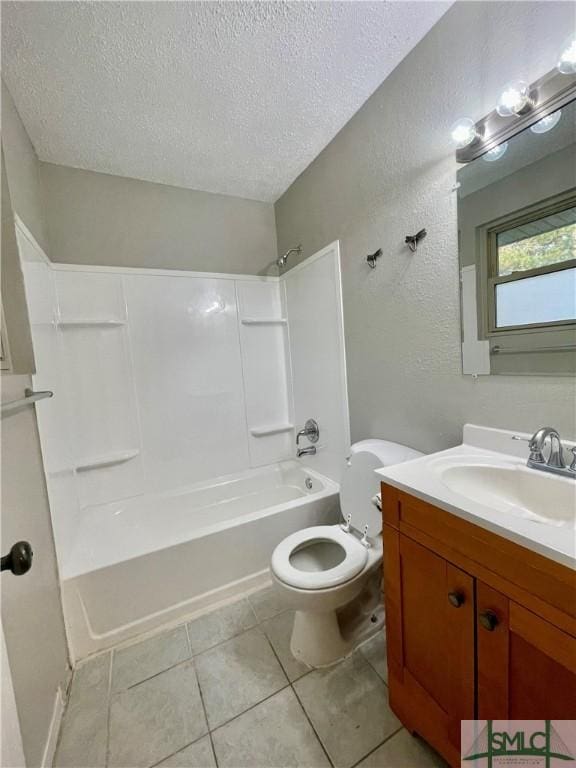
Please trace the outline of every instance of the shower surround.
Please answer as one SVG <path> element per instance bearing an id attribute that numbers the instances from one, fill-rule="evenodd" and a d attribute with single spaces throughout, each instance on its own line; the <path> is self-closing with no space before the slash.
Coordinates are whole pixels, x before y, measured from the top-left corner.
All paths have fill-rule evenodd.
<path id="1" fill-rule="evenodd" d="M 54 397 L 37 411 L 70 644 L 76 659 L 260 583 L 266 576 L 268 557 L 277 542 L 289 532 L 336 516 L 338 475 L 349 441 L 338 244 L 334 244 L 279 278 L 51 264 L 23 225 L 17 227 L 37 362 L 34 387 L 54 390 Z M 294 462 L 294 428 L 313 416 L 322 426 L 317 456 Z M 169 566 L 178 545 L 194 542 L 179 584 Z M 151 568 L 148 601 L 137 594 L 147 567 Z M 315 471 L 313 492 L 304 485 L 304 467 Z M 237 529 L 231 539 L 221 535 L 225 528 Z M 168 556 L 142 561 L 163 549 Z"/>

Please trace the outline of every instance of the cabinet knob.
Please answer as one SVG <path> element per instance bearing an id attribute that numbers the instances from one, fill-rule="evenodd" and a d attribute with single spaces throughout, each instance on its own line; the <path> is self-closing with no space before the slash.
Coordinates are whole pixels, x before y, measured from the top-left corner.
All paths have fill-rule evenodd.
<path id="1" fill-rule="evenodd" d="M 499 620 L 497 616 L 494 612 L 490 610 L 486 610 L 479 614 L 479 621 L 483 628 L 489 631 L 494 631 L 499 624 Z"/>
<path id="2" fill-rule="evenodd" d="M 464 604 L 465 600 L 465 596 L 460 592 L 454 591 L 448 592 L 448 599 L 450 603 L 453 607 L 459 608 Z"/>

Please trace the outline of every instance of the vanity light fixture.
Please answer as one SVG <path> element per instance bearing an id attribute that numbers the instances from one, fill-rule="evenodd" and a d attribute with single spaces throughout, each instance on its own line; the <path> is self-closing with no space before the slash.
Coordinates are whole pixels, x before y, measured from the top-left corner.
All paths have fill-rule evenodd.
<path id="1" fill-rule="evenodd" d="M 481 135 L 478 131 L 476 125 L 472 119 L 468 118 L 462 118 L 453 125 L 451 129 L 451 136 L 453 141 L 457 148 L 463 148 L 468 146 L 476 140 L 481 138 Z"/>
<path id="2" fill-rule="evenodd" d="M 452 139 L 456 146 L 456 159 L 458 163 L 466 163 L 483 156 L 489 162 L 499 159 L 506 152 L 506 141 L 529 127 L 536 134 L 543 133 L 554 128 L 560 119 L 562 108 L 576 99 L 576 38 L 572 38 L 566 45 L 555 68 L 530 84 L 522 80 L 511 81 L 503 90 L 495 109 L 476 122 L 468 118 L 463 118 L 453 125 L 451 131 Z"/>
<path id="3" fill-rule="evenodd" d="M 530 131 L 536 134 L 543 134 L 553 129 L 558 124 L 562 113 L 560 109 L 555 112 L 546 116 L 530 127 Z"/>
<path id="4" fill-rule="evenodd" d="M 508 146 L 508 142 L 504 142 L 490 150 L 485 154 L 481 157 L 487 162 L 494 162 L 498 160 L 506 153 Z"/>
<path id="5" fill-rule="evenodd" d="M 576 37 L 572 37 L 566 44 L 560 56 L 556 67 L 559 73 L 564 74 L 576 74 Z"/>
<path id="6" fill-rule="evenodd" d="M 497 113 L 502 117 L 509 117 L 514 115 L 518 115 L 530 109 L 534 104 L 530 94 L 530 85 L 521 79 L 510 83 L 505 87 L 501 95 L 496 108 Z"/>

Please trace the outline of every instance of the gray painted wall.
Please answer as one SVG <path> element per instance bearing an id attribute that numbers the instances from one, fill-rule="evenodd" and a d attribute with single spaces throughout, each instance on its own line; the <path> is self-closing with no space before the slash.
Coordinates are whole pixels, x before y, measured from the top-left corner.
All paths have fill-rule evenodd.
<path id="1" fill-rule="evenodd" d="M 487 376 L 475 379 L 461 375 L 456 196 L 452 190 L 457 170 L 449 134 L 454 120 L 467 115 L 477 119 L 493 108 L 505 82 L 520 77 L 532 81 L 554 66 L 568 30 L 575 28 L 575 6 L 561 2 L 460 2 L 455 4 L 275 205 L 279 252 L 301 241 L 305 257 L 339 237 L 342 247 L 344 318 L 346 336 L 352 439 L 379 435 L 429 452 L 459 443 L 464 422 L 528 431 L 550 422 L 567 435 L 576 436 L 575 383 L 572 378 Z M 425 226 L 429 233 L 416 254 L 411 255 L 403 243 L 405 235 L 414 233 Z M 375 270 L 368 269 L 364 256 L 382 246 L 384 253 Z"/>
<path id="2" fill-rule="evenodd" d="M 1 582 L 2 619 L 20 723 L 27 766 L 40 766 L 50 725 L 58 687 L 67 685 L 68 654 L 62 611 L 52 528 L 34 408 L 27 407 L 2 418 L 2 450 L 1 529 L 3 553 L 17 540 L 30 540 L 34 551 L 34 564 L 30 572 L 22 577 L 3 576 Z M 2 87 L 2 142 L 5 153 L 7 178 L 14 209 L 39 241 L 45 243 L 42 212 L 39 202 L 37 158 L 7 91 Z M 2 374 L 2 399 L 6 401 L 23 397 L 24 388 L 31 386 L 30 377 Z"/>
<path id="3" fill-rule="evenodd" d="M 134 267 L 143 267 L 254 274 L 266 269 L 266 265 L 272 263 L 276 254 L 276 237 L 273 205 L 240 198 L 194 191 L 153 183 L 50 164 L 41 163 L 41 175 L 52 260 L 56 262 Z"/>
<path id="4" fill-rule="evenodd" d="M 6 168 L 13 208 L 48 255 L 48 249 L 44 217 L 41 201 L 39 181 L 39 163 L 34 149 L 18 113 L 11 95 L 2 79 L 1 90 L 2 111 L 1 116 L 2 140 L 5 156 Z"/>

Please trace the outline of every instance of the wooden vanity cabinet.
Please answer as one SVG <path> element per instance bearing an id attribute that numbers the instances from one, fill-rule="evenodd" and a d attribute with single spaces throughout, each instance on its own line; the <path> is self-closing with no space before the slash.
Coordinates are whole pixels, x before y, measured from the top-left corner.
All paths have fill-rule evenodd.
<path id="1" fill-rule="evenodd" d="M 384 581 L 390 705 L 405 726 L 428 741 L 453 766 L 460 766 L 460 720 L 465 719 L 576 719 L 576 575 L 574 571 L 392 487 L 382 483 L 384 530 Z"/>

